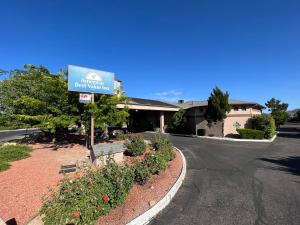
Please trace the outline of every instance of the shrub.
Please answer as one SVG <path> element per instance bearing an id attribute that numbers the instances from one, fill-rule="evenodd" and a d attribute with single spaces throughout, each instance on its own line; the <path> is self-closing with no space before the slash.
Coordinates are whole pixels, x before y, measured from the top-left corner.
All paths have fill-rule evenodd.
<path id="1" fill-rule="evenodd" d="M 147 165 L 151 174 L 159 174 L 159 172 L 166 169 L 167 167 L 167 161 L 164 155 L 160 153 L 162 152 L 160 151 L 156 151 L 158 152 L 151 153 L 146 156 L 146 158 L 145 162 Z"/>
<path id="2" fill-rule="evenodd" d="M 110 202 L 113 208 L 123 203 L 133 183 L 134 175 L 132 168 L 126 164 L 121 166 L 120 166 L 111 158 L 110 157 L 107 161 L 106 166 L 104 167 L 102 172 L 104 177 L 105 178 L 112 184 L 112 188 L 109 190 Z"/>
<path id="3" fill-rule="evenodd" d="M 187 133 L 186 124 L 187 119 L 186 116 L 186 110 L 182 108 L 180 108 L 178 112 L 177 112 L 172 116 L 171 121 L 170 127 L 172 132 L 177 133 Z"/>
<path id="4" fill-rule="evenodd" d="M 253 129 L 237 129 L 237 131 L 243 140 L 244 139 L 264 139 L 264 135 L 265 135 L 264 131 L 257 130 Z"/>
<path id="5" fill-rule="evenodd" d="M 131 154 L 133 156 L 137 156 L 141 155 L 145 152 L 146 148 L 146 145 L 142 136 L 138 135 L 132 135 L 130 136 L 129 137 L 129 141 L 126 145 L 127 148 L 130 155 Z"/>
<path id="6" fill-rule="evenodd" d="M 161 150 L 156 153 L 159 154 L 167 161 L 172 161 L 175 157 L 176 155 L 172 149 L 167 149 L 169 150 Z"/>
<path id="7" fill-rule="evenodd" d="M 80 225 L 87 224 L 94 224 L 98 217 L 107 214 L 112 208 L 110 201 L 102 197 L 106 195 L 110 197 L 109 192 L 112 188 L 112 184 L 102 176 L 99 170 L 94 171 L 90 170 L 78 179 L 74 179 L 66 178 L 63 180 L 57 193 L 53 193 L 46 201 L 41 209 L 41 214 L 46 215 L 42 219 L 45 225 L 68 224 L 76 224 Z"/>
<path id="8" fill-rule="evenodd" d="M 173 148 L 173 146 L 169 139 L 166 138 L 161 135 L 157 136 L 156 136 L 154 141 L 153 141 L 152 145 L 155 150 L 168 150 Z"/>
<path id="9" fill-rule="evenodd" d="M 206 134 L 206 130 L 204 129 L 198 129 L 197 134 L 199 136 L 205 136 Z"/>
<path id="10" fill-rule="evenodd" d="M 133 166 L 134 174 L 134 181 L 142 185 L 146 183 L 150 177 L 151 175 L 150 171 L 146 163 L 140 161 L 136 161 Z"/>
<path id="11" fill-rule="evenodd" d="M 58 192 L 51 194 L 46 200 L 40 212 L 40 213 L 44 215 L 43 219 L 44 225 L 70 224 L 83 225 L 94 224 L 97 219 L 102 215 L 109 213 L 111 209 L 123 203 L 133 183 L 133 170 L 127 165 L 119 166 L 110 158 L 109 158 L 103 170 L 94 170 L 90 169 L 83 173 L 81 177 L 76 179 L 66 178 L 62 181 Z"/>
<path id="12" fill-rule="evenodd" d="M 273 117 L 270 115 L 258 115 L 260 116 L 256 116 L 251 119 L 252 124 L 252 128 L 258 130 L 264 131 L 264 138 L 270 139 L 271 138 L 275 135 L 276 131 L 275 121 Z"/>
<path id="13" fill-rule="evenodd" d="M 122 133 L 117 133 L 116 135 L 116 139 L 119 140 L 124 140 L 128 139 L 128 134 Z"/>

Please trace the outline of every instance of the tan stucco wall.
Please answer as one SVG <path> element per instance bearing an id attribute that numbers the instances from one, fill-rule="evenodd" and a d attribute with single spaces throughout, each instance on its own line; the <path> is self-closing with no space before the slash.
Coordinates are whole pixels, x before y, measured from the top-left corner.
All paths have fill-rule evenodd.
<path id="1" fill-rule="evenodd" d="M 238 134 L 238 133 L 236 130 L 237 126 L 235 125 L 238 124 L 239 126 L 239 128 L 251 128 L 250 119 L 251 118 L 250 114 L 246 115 L 242 115 L 228 116 L 224 121 L 224 134 L 225 138 L 226 136 Z"/>
<path id="2" fill-rule="evenodd" d="M 250 119 L 251 118 L 256 115 L 261 115 L 261 110 L 253 108 L 247 105 L 245 106 L 239 104 L 237 112 L 234 108 L 236 106 L 232 106 L 231 112 L 227 113 L 227 117 L 224 121 L 224 126 L 221 121 L 217 123 L 213 123 L 209 126 L 208 122 L 205 120 L 204 115 L 206 107 L 200 107 L 190 108 L 187 113 L 188 121 L 188 125 L 195 134 L 195 123 L 197 128 L 198 129 L 206 129 L 206 135 L 212 134 L 219 137 L 226 136 L 234 135 L 238 134 L 235 127 L 236 121 L 241 126 L 238 128 L 251 128 Z M 246 106 L 246 110 L 242 109 Z"/>
<path id="3" fill-rule="evenodd" d="M 227 117 L 224 121 L 224 136 L 226 136 L 235 135 L 239 133 L 236 130 L 237 126 L 235 125 L 238 123 L 240 125 L 239 128 L 251 128 L 251 125 L 250 120 L 253 116 L 257 115 L 261 115 L 261 110 L 255 109 L 251 107 L 247 106 L 246 105 L 246 110 L 242 110 L 242 108 L 243 107 L 239 106 L 237 111 L 234 110 L 234 105 L 231 110 L 227 115 Z"/>

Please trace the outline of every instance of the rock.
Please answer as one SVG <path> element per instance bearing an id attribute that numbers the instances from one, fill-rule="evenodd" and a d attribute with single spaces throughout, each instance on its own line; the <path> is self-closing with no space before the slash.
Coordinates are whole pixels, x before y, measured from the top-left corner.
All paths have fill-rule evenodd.
<path id="1" fill-rule="evenodd" d="M 156 204 L 156 201 L 152 200 L 149 202 L 149 206 L 152 207 Z"/>
<path id="2" fill-rule="evenodd" d="M 150 189 L 153 190 L 154 188 L 154 186 L 151 186 Z"/>

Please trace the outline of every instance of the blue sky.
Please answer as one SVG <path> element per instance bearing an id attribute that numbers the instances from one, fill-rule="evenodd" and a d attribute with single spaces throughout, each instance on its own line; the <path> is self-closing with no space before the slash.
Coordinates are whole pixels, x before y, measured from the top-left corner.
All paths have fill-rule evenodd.
<path id="1" fill-rule="evenodd" d="M 1 11 L 0 18 L 0 68 L 9 70 L 22 67 L 25 63 L 45 65 L 54 73 L 70 64 L 111 71 L 122 81 L 128 96 L 168 100 L 187 99 L 207 99 L 213 87 L 217 85 L 223 90 L 229 91 L 231 98 L 258 102 L 263 104 L 273 96 L 290 104 L 290 110 L 300 106 L 300 1 L 254 0 L 223 1 L 205 0 L 168 0 L 137 0 L 77 1 L 73 0 L 27 1 L 3 0 L 0 4 Z"/>

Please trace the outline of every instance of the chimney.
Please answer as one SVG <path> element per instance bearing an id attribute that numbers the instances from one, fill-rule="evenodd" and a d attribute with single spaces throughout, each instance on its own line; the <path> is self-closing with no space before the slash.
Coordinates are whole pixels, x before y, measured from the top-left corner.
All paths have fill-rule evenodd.
<path id="1" fill-rule="evenodd" d="M 179 101 L 178 99 L 178 104 L 183 104 L 184 102 L 184 100 L 180 99 Z"/>

